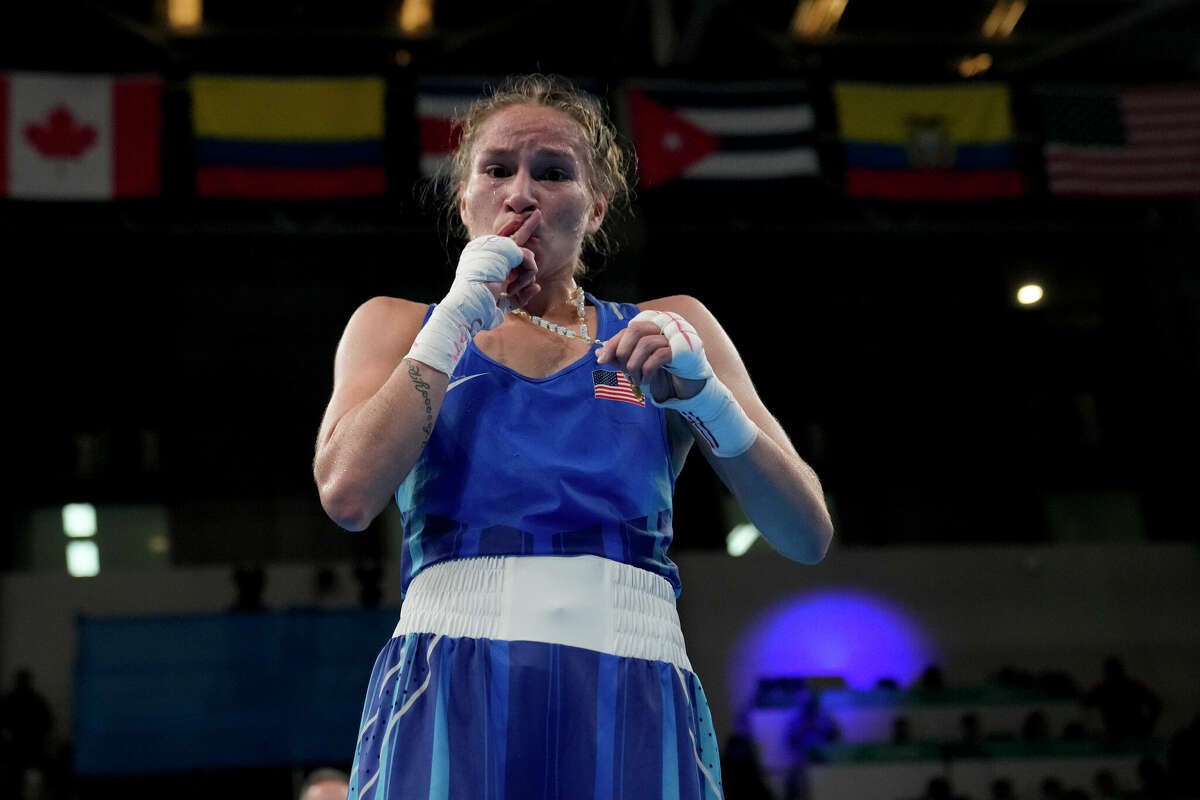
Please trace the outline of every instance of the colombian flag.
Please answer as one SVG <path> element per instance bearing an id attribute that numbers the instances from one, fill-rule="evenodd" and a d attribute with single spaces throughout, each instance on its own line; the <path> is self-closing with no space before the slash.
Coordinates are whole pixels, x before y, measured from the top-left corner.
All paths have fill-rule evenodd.
<path id="1" fill-rule="evenodd" d="M 947 200 L 1018 196 L 1024 191 L 1024 181 L 1016 166 L 1008 87 L 995 84 L 973 84 L 969 86 L 890 86 L 866 84 L 836 84 L 834 90 L 840 133 L 845 149 L 847 193 L 853 196 L 914 200 Z"/>
<path id="2" fill-rule="evenodd" d="M 378 77 L 301 78 L 216 76 L 196 76 L 190 81 L 197 164 L 196 189 L 200 196 L 293 199 L 357 197 L 383 194 L 386 185 L 384 165 L 384 81 Z"/>

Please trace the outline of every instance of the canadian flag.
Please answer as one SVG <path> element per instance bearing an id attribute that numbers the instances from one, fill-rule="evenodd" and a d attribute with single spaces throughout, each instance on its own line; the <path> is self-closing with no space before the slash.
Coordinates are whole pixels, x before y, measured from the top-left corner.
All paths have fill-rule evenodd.
<path id="1" fill-rule="evenodd" d="M 95 75 L 0 73 L 0 196 L 23 199 L 89 200 L 152 195 L 159 193 L 161 182 L 162 81 L 155 77 L 123 77 Z"/>

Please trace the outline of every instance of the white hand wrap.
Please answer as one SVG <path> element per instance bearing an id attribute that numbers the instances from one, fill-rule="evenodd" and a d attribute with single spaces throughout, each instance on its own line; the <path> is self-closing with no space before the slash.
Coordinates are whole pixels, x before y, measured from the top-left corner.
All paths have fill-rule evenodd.
<path id="1" fill-rule="evenodd" d="M 486 235 L 472 240 L 463 249 L 450 290 L 438 305 L 415 339 L 407 357 L 421 362 L 449 376 L 475 334 L 484 329 L 492 329 L 500 325 L 504 316 L 485 282 L 504 282 L 511 270 L 523 262 L 524 256 L 520 248 L 511 238 L 495 235 Z"/>
<path id="2" fill-rule="evenodd" d="M 681 378 L 706 381 L 703 388 L 696 396 L 686 399 L 655 400 L 647 387 L 642 388 L 656 406 L 677 410 L 706 441 L 716 456 L 728 458 L 742 454 L 752 446 L 758 436 L 759 428 L 748 416 L 729 390 L 713 372 L 704 352 L 704 346 L 694 327 L 678 314 L 646 310 L 635 316 L 631 322 L 649 322 L 656 325 L 669 342 L 672 353 L 671 359 L 662 367 L 670 373 Z"/>

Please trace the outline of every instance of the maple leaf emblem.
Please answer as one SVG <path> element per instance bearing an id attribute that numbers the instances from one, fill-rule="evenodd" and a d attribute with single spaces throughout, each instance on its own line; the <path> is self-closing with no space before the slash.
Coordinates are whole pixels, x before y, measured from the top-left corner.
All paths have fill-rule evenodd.
<path id="1" fill-rule="evenodd" d="M 30 124 L 24 130 L 25 137 L 34 148 L 46 158 L 77 159 L 96 142 L 97 134 L 96 127 L 80 123 L 69 108 L 63 105 L 58 105 L 51 110 L 43 122 Z"/>

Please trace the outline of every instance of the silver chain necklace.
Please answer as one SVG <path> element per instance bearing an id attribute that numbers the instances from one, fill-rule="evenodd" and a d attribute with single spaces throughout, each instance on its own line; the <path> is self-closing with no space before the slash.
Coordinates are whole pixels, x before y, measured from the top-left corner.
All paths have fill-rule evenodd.
<path id="1" fill-rule="evenodd" d="M 511 309 L 509 313 L 523 318 L 552 332 L 569 338 L 581 340 L 592 345 L 604 345 L 603 341 L 590 337 L 586 320 L 584 293 L 580 286 L 576 286 L 571 296 L 576 305 L 579 328 L 578 332 L 574 331 L 567 327 L 550 322 L 538 316 L 530 314 L 522 309 Z M 638 400 L 642 400 L 644 395 L 641 389 L 632 379 L 628 373 L 623 373 L 630 386 L 632 393 Z"/>
<path id="2" fill-rule="evenodd" d="M 570 298 L 576 305 L 579 328 L 578 332 L 574 331 L 567 327 L 549 321 L 520 309 L 512 309 L 509 313 L 524 318 L 537 325 L 558 334 L 569 338 L 578 339 L 593 345 L 603 345 L 603 341 L 590 337 L 586 321 L 585 296 L 581 287 L 576 286 Z"/>

